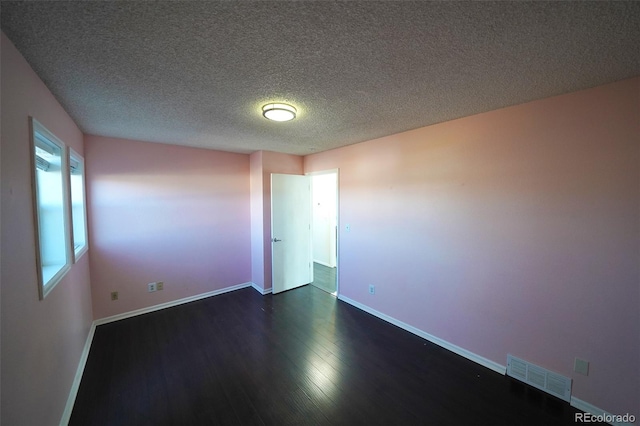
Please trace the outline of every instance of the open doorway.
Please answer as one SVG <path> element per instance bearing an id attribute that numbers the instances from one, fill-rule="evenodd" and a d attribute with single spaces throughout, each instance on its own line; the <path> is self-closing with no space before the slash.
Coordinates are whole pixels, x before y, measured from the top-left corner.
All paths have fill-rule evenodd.
<path id="1" fill-rule="evenodd" d="M 338 246 L 337 242 L 338 208 L 338 175 L 337 170 L 331 170 L 311 174 L 312 224 L 312 245 L 313 279 L 311 284 L 335 296 L 338 289 L 337 270 Z"/>

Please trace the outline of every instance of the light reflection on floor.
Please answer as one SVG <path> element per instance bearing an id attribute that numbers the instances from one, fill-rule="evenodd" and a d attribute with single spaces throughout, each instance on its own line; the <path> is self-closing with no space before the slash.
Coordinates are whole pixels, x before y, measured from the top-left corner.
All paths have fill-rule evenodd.
<path id="1" fill-rule="evenodd" d="M 315 397 L 323 399 L 336 400 L 339 396 L 338 392 L 340 388 L 341 374 L 340 362 L 336 363 L 336 358 L 332 352 L 336 350 L 334 346 L 328 347 L 313 339 L 306 358 L 306 371 L 312 382 L 316 385 L 311 389 Z M 309 307 L 309 316 L 317 315 L 322 317 L 314 324 L 314 328 L 321 328 L 325 339 L 337 343 L 338 337 L 336 334 L 336 300 L 328 309 L 325 301 L 319 306 L 320 301 L 313 300 Z"/>

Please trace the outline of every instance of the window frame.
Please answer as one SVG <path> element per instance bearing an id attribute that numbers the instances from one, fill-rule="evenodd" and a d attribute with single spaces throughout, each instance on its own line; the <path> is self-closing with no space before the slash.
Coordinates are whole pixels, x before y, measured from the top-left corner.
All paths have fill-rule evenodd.
<path id="1" fill-rule="evenodd" d="M 71 268 L 72 260 L 71 249 L 71 225 L 70 221 L 69 166 L 66 144 L 51 132 L 34 118 L 29 116 L 29 125 L 32 189 L 35 244 L 36 263 L 39 299 L 43 300 L 57 285 Z M 42 237 L 43 233 L 41 222 L 42 216 L 39 196 L 40 192 L 38 183 L 36 153 L 37 138 L 36 133 L 48 142 L 56 146 L 59 150 L 60 162 L 61 200 L 64 246 L 64 263 L 61 267 L 48 281 L 44 283 Z"/>
<path id="2" fill-rule="evenodd" d="M 68 199 L 69 207 L 68 209 L 71 223 L 70 232 L 71 232 L 70 245 L 73 263 L 75 264 L 88 250 L 88 237 L 86 195 L 86 185 L 85 162 L 84 158 L 69 146 L 67 152 L 68 162 L 67 175 L 69 183 L 69 195 Z M 82 210 L 83 222 L 84 244 L 76 250 L 75 243 L 75 237 L 74 216 L 73 203 L 72 172 L 71 166 L 74 161 L 81 165 L 82 197 Z"/>

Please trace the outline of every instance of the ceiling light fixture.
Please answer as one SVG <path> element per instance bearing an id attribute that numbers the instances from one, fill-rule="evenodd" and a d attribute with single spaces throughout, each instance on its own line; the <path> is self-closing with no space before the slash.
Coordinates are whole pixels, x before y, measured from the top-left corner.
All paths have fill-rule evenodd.
<path id="1" fill-rule="evenodd" d="M 275 121 L 281 122 L 293 120 L 296 116 L 297 111 L 296 108 L 290 105 L 281 103 L 269 103 L 262 107 L 264 117 L 270 120 Z"/>

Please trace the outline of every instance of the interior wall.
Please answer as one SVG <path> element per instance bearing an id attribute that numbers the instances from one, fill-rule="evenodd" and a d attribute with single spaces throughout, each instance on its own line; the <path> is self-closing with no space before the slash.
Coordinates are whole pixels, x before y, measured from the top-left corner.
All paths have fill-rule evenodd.
<path id="1" fill-rule="evenodd" d="M 92 249 L 91 270 L 94 318 L 101 318 L 217 290 L 251 281 L 251 244 L 249 155 L 95 136 L 85 136 L 90 245 Z M 147 283 L 163 280 L 164 290 L 151 293 L 147 291 Z M 112 302 L 109 294 L 114 291 L 119 292 L 119 300 Z"/>
<path id="2" fill-rule="evenodd" d="M 60 422 L 92 321 L 89 256 L 85 253 L 44 300 L 39 301 L 36 264 L 36 252 L 31 179 L 30 142 L 28 117 L 32 116 L 79 154 L 83 154 L 83 137 L 79 129 L 9 40 L 2 32 L 0 49 L 1 77 L 1 230 L 1 284 L 1 408 L 0 423 L 8 425 L 52 425 Z"/>
<path id="3" fill-rule="evenodd" d="M 265 256 L 264 249 L 265 245 L 264 240 L 264 200 L 263 177 L 263 167 L 262 163 L 263 155 L 263 151 L 256 151 L 250 155 L 250 200 L 251 222 L 251 271 L 252 283 L 264 291 L 265 287 Z"/>
<path id="4" fill-rule="evenodd" d="M 252 265 L 252 282 L 267 292 L 272 290 L 271 237 L 271 173 L 292 174 L 303 174 L 303 160 L 301 156 L 264 151 L 259 151 L 251 155 L 251 184 L 252 232 L 257 232 L 252 237 L 251 251 Z"/>
<path id="5" fill-rule="evenodd" d="M 613 413 L 638 413 L 640 353 L 639 272 L 640 244 L 640 162 L 638 78 L 448 122 L 310 156 L 302 157 L 266 152 L 250 156 L 89 136 L 84 151 L 82 133 L 3 33 L 1 39 L 2 248 L 1 289 L 1 424 L 58 424 L 92 320 L 261 278 L 264 289 L 271 289 L 270 174 L 310 172 L 337 168 L 341 170 L 341 218 L 352 230 L 341 229 L 341 294 L 503 365 L 508 352 L 573 378 L 575 396 Z M 30 114 L 87 159 L 90 248 L 44 301 L 38 301 L 30 175 L 28 120 Z M 589 377 L 571 373 L 574 355 L 591 361 Z M 165 291 L 147 294 L 146 282 L 165 280 Z M 254 241 L 250 235 L 254 218 L 262 220 L 262 238 Z M 254 202 L 253 182 L 261 182 L 262 204 Z M 109 291 L 120 291 L 120 301 L 110 302 Z M 93 315 L 88 267 L 93 277 Z M 368 295 L 367 284 L 376 284 L 376 295 Z"/>
<path id="6" fill-rule="evenodd" d="M 639 281 L 640 235 L 640 127 L 639 77 L 583 91 L 493 111 L 305 157 L 305 172 L 340 168 L 340 293 L 345 296 L 504 366 L 509 353 L 573 378 L 573 396 L 615 414 L 633 413 L 638 418 L 640 355 Z M 573 373 L 574 356 L 590 361 L 589 376 Z M 367 294 L 368 284 L 376 285 L 376 295 Z"/>

